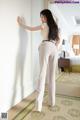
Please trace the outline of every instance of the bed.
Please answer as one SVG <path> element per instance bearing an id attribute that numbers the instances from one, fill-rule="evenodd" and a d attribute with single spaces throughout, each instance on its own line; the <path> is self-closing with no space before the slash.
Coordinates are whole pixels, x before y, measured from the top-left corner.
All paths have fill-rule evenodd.
<path id="1" fill-rule="evenodd" d="M 70 60 L 70 67 L 72 72 L 80 72 L 80 56 L 71 56 L 67 58 L 71 59 Z"/>

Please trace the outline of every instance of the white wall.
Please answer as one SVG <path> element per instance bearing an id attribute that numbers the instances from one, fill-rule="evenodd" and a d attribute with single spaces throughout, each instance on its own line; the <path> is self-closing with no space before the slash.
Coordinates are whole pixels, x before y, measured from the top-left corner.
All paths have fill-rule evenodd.
<path id="1" fill-rule="evenodd" d="M 35 89 L 37 86 L 38 79 L 39 73 L 39 69 L 40 71 L 39 66 L 39 58 L 38 49 L 39 45 L 42 40 L 40 33 L 40 31 L 35 31 L 37 32 L 32 32 L 32 63 L 33 67 L 32 65 L 33 73 L 33 81 L 34 81 L 33 85 Z M 40 11 L 44 8 L 44 4 L 43 0 L 38 0 L 40 1 L 36 0 L 34 1 L 32 0 L 32 7 L 33 5 L 32 10 L 32 26 L 40 25 L 41 24 L 40 15 Z"/>
<path id="2" fill-rule="evenodd" d="M 24 16 L 25 20 L 26 20 L 26 24 L 31 25 L 31 21 L 32 23 L 32 25 L 35 24 L 37 25 L 39 21 L 39 13 L 40 11 L 43 7 L 43 0 L 38 0 L 40 1 L 34 0 L 36 1 L 30 0 L 0 0 L 0 42 L 0 112 L 4 112 L 14 105 L 21 101 L 21 100 L 30 94 L 34 89 L 34 79 L 36 78 L 37 70 L 36 68 L 37 62 L 36 62 L 38 57 L 37 54 L 38 54 L 38 50 L 37 48 L 40 41 L 40 33 L 36 34 L 36 33 L 31 34 L 31 32 L 27 31 L 27 32 L 20 28 L 19 27 L 17 24 L 16 19 L 18 15 L 23 16 Z M 32 71 L 36 70 L 35 71 L 35 72 Z M 31 36 L 32 34 L 32 38 Z"/>

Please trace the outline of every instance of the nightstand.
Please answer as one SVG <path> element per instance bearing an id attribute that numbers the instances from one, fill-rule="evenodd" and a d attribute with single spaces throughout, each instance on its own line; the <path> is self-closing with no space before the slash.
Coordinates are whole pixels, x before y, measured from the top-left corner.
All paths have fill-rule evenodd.
<path id="1" fill-rule="evenodd" d="M 66 58 L 59 58 L 58 61 L 58 67 L 61 68 L 61 71 L 66 71 L 63 69 L 67 68 L 70 73 L 70 59 Z"/>

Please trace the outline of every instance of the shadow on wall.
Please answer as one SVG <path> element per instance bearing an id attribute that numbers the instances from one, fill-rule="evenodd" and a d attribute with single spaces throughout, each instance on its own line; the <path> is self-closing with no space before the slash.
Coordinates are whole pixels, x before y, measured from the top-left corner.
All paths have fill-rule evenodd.
<path id="1" fill-rule="evenodd" d="M 24 67 L 24 66 L 26 55 L 28 43 L 28 36 L 26 31 L 19 27 L 19 38 L 20 42 L 17 57 L 16 55 L 16 60 L 15 73 L 15 77 L 13 87 L 13 92 L 11 100 L 11 108 L 13 106 L 15 101 L 17 90 L 17 85 L 19 79 L 21 81 L 19 81 L 21 89 L 21 90 L 20 94 L 21 92 L 21 99 L 23 99 L 24 95 L 24 90 L 23 81 Z M 20 79 L 17 78 L 20 77 Z"/>

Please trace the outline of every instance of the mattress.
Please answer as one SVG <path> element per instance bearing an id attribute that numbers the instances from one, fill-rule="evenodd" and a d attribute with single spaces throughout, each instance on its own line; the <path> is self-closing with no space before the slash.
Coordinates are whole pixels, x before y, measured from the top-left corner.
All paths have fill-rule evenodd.
<path id="1" fill-rule="evenodd" d="M 70 65 L 80 65 L 80 56 L 72 56 L 67 58 L 71 59 L 70 60 Z"/>
<path id="2" fill-rule="evenodd" d="M 73 72 L 80 72 L 80 56 L 72 56 L 67 58 L 71 59 L 70 60 L 70 71 Z"/>

